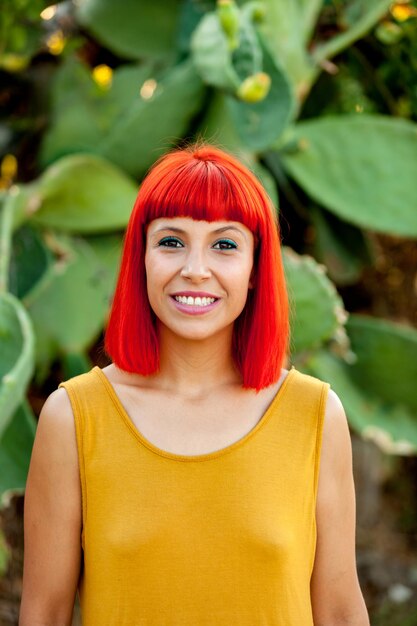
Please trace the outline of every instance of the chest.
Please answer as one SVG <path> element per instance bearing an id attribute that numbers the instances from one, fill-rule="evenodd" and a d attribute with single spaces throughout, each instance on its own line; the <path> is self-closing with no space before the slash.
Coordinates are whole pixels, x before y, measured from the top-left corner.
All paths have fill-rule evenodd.
<path id="1" fill-rule="evenodd" d="M 123 385 L 115 386 L 116 392 L 130 420 L 143 437 L 159 448 L 175 454 L 190 455 L 206 454 L 226 447 L 245 437 L 262 419 L 275 397 L 279 386 L 276 384 L 259 393 L 245 392 L 211 395 L 205 399 L 195 400 L 187 400 L 171 395 L 163 395 L 140 389 L 131 389 Z"/>

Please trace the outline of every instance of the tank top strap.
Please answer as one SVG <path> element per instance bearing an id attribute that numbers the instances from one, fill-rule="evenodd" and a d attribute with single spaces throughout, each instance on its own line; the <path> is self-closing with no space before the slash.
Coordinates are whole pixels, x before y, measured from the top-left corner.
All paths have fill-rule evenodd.
<path id="1" fill-rule="evenodd" d="M 97 409 L 101 408 L 103 404 L 103 399 L 101 394 L 100 383 L 93 369 L 88 372 L 73 377 L 59 384 L 57 388 L 64 388 L 68 395 L 71 405 L 74 418 L 80 477 L 82 498 L 82 511 L 83 523 L 81 539 L 83 549 L 85 549 L 85 531 L 87 515 L 87 500 L 86 457 L 88 457 L 88 443 L 92 438 L 92 426 L 91 421 L 98 413 Z"/>
<path id="2" fill-rule="evenodd" d="M 298 458 L 299 464 L 308 467 L 310 458 L 314 468 L 314 498 L 317 494 L 318 480 L 324 420 L 328 393 L 330 384 L 312 376 L 301 372 L 293 367 L 295 374 L 282 397 L 279 416 L 280 428 L 288 431 L 291 436 L 291 441 L 294 446 L 293 452 Z"/>
<path id="3" fill-rule="evenodd" d="M 327 393 L 330 387 L 329 383 L 323 381 L 310 375 L 303 373 L 292 366 L 291 371 L 295 370 L 291 386 L 288 385 L 286 392 L 283 396 L 283 403 L 289 403 L 294 407 L 307 409 L 314 414 L 320 414 L 320 407 L 326 399 Z"/>

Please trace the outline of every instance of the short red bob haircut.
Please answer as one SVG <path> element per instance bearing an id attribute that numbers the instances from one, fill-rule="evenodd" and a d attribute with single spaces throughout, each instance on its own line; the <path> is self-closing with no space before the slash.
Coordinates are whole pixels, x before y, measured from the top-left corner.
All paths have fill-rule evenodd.
<path id="1" fill-rule="evenodd" d="M 280 245 L 280 232 L 277 214 L 272 202 L 256 176 L 234 157 L 217 147 L 201 141 L 172 151 L 159 158 L 143 180 L 126 230 L 121 264 L 104 341 L 105 352 L 121 370 L 146 376 L 156 373 L 159 369 L 159 346 L 155 312 L 151 309 L 147 294 L 145 264 L 146 228 L 152 220 L 162 217 L 190 217 L 196 220 L 214 221 L 219 220 L 238 221 L 250 229 L 255 238 L 254 263 L 254 287 L 249 289 L 245 307 L 234 323 L 232 346 L 232 358 L 242 376 L 242 387 L 259 390 L 279 380 L 286 356 L 289 339 L 289 308 Z"/>

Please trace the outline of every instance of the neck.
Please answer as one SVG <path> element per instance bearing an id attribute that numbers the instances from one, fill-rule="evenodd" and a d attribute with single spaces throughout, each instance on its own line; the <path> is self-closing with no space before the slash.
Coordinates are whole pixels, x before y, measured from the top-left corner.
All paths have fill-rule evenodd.
<path id="1" fill-rule="evenodd" d="M 185 397 L 196 397 L 205 395 L 211 390 L 221 387 L 233 385 L 241 385 L 241 376 L 232 358 L 232 338 L 233 326 L 225 329 L 217 335 L 201 340 L 195 340 L 179 337 L 161 325 L 159 329 L 160 359 L 160 368 L 157 375 L 159 384 L 166 390 L 172 390 Z"/>

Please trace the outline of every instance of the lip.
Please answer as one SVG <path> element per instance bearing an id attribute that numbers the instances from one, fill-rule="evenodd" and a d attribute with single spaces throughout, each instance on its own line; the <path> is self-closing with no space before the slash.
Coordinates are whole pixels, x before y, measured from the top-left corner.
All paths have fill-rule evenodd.
<path id="1" fill-rule="evenodd" d="M 208 313 L 218 306 L 222 299 L 217 299 L 211 304 L 204 306 L 200 306 L 196 305 L 192 306 L 183 304 L 175 300 L 175 298 L 173 295 L 169 298 L 175 308 L 182 313 L 190 315 L 203 315 Z"/>
<path id="2" fill-rule="evenodd" d="M 182 292 L 177 292 L 170 294 L 172 297 L 177 296 L 190 296 L 194 298 L 197 297 L 207 297 L 214 298 L 218 299 L 219 297 L 213 294 L 206 292 L 202 292 L 184 291 L 180 291 Z"/>

